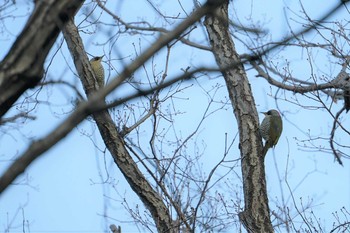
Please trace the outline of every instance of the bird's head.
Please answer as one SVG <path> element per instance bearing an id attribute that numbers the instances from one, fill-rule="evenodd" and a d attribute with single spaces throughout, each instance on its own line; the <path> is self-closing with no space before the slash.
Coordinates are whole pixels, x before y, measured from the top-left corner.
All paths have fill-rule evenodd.
<path id="1" fill-rule="evenodd" d="M 99 61 L 100 62 L 104 56 L 105 55 L 101 56 L 96 56 L 94 57 L 90 60 L 91 62 L 96 61 L 94 62 Z"/>
<path id="2" fill-rule="evenodd" d="M 273 109 L 270 110 L 266 112 L 261 112 L 266 116 L 280 116 L 280 114 L 277 110 Z"/>

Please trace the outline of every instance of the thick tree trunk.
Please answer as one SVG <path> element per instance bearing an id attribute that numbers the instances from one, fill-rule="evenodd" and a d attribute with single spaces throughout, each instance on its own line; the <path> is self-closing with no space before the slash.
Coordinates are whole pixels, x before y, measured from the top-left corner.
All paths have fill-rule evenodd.
<path id="1" fill-rule="evenodd" d="M 245 207 L 244 211 L 239 214 L 240 220 L 248 231 L 256 233 L 261 232 L 266 233 L 274 231 L 270 219 L 265 177 L 264 164 L 264 158 L 262 155 L 262 143 L 258 128 L 259 124 L 257 111 L 251 89 L 244 68 L 236 51 L 228 29 L 228 2 L 218 9 L 214 14 L 208 15 L 205 20 L 205 24 L 216 61 L 222 71 L 227 87 L 239 128 L 240 136 L 241 163 L 243 180 Z"/>
<path id="2" fill-rule="evenodd" d="M 178 232 L 178 226 L 172 221 L 171 216 L 167 207 L 158 193 L 152 188 L 151 184 L 147 181 L 126 149 L 123 139 L 118 131 L 116 126 L 107 110 L 97 112 L 92 114 L 99 129 L 101 135 L 116 164 L 133 190 L 144 204 L 151 214 L 155 222 L 158 232 L 164 232 L 169 233 L 174 232 Z M 91 96 L 96 90 L 96 80 L 93 79 L 91 68 L 89 68 L 88 62 L 81 39 L 78 34 L 78 31 L 73 22 L 68 22 L 63 32 L 69 49 L 73 57 L 87 96 Z M 161 41 L 165 45 L 173 39 L 177 38 L 181 33 L 207 13 L 216 8 L 223 0 L 212 3 L 207 3 L 195 12 L 170 33 L 161 39 L 158 39 L 157 44 L 161 44 Z M 191 231 L 186 219 L 180 219 L 185 226 L 186 230 Z M 178 213 L 180 217 L 182 215 Z"/>
<path id="3" fill-rule="evenodd" d="M 97 84 L 95 80 L 80 38 L 74 30 L 74 25 L 71 24 L 65 28 L 64 33 L 75 63 L 77 69 L 86 93 L 89 97 L 89 101 L 79 104 L 76 109 L 67 119 L 48 135 L 44 138 L 33 142 L 26 151 L 15 160 L 0 178 L 0 194 L 37 158 L 43 153 L 48 150 L 67 134 L 87 116 L 93 113 L 98 126 L 107 146 L 113 157 L 133 189 L 139 196 L 145 205 L 150 211 L 155 221 L 158 232 L 177 232 L 170 215 L 168 208 L 164 203 L 161 197 L 154 190 L 141 173 L 137 166 L 124 146 L 123 140 L 119 133 L 107 110 L 102 110 L 106 108 L 103 98 L 140 67 L 158 51 L 173 40 L 180 37 L 183 32 L 191 25 L 195 23 L 205 15 L 219 5 L 224 0 L 218 0 L 213 3 L 207 3 L 198 9 L 189 16 L 173 30 L 158 37 L 157 42 L 150 46 L 146 51 L 136 58 L 134 62 L 127 66 L 121 74 L 102 89 L 97 91 Z M 0 91 L 3 87 L 2 84 L 10 79 L 1 72 L 13 73 L 18 72 L 17 68 L 11 71 L 6 64 L 13 60 L 9 57 L 5 57 L 7 61 L 0 64 L 5 70 L 0 70 Z M 33 58 L 21 58 L 17 53 L 18 59 L 23 59 L 31 64 Z M 186 219 L 180 219 L 187 229 L 190 229 Z M 42 65 L 44 58 L 41 57 L 42 61 L 37 63 Z M 65 19 L 66 14 L 62 13 L 61 16 Z M 21 55 L 27 56 L 26 50 Z M 36 57 L 36 52 L 31 55 Z M 76 1 L 69 1 L 73 4 Z M 29 36 L 29 41 L 33 38 Z M 28 64 L 24 64 L 26 69 Z M 16 91 L 15 95 L 20 95 Z M 61 0 L 62 3 L 67 1 Z M 178 214 L 182 216 L 180 212 Z"/>
<path id="4" fill-rule="evenodd" d="M 107 109 L 102 111 L 94 113 L 93 116 L 102 137 L 115 162 L 133 190 L 139 197 L 151 214 L 155 222 L 157 228 L 159 232 L 174 232 L 173 223 L 169 212 L 162 199 L 159 194 L 155 191 L 139 169 L 129 153 L 127 151 L 122 138 L 117 130 L 117 126 L 113 121 Z M 69 21 L 63 31 L 69 49 L 73 57 L 87 96 L 90 96 L 96 91 L 94 90 L 97 86 L 97 80 L 95 80 L 89 67 L 89 63 L 85 53 L 82 41 L 78 33 L 78 30 L 72 21 Z"/>
<path id="5" fill-rule="evenodd" d="M 73 17 L 84 1 L 82 0 L 47 0 L 37 2 L 34 10 L 25 27 L 8 53 L 5 58 L 0 64 L 0 118 L 6 113 L 17 99 L 28 89 L 33 87 L 42 79 L 44 71 L 43 65 L 47 55 L 60 32 L 60 30 L 69 19 Z"/>

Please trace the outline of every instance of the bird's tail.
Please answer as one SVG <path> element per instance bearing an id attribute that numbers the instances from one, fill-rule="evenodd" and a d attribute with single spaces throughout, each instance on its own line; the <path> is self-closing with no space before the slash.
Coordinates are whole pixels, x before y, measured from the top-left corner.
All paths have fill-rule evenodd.
<path id="1" fill-rule="evenodd" d="M 263 148 L 262 155 L 265 157 L 266 154 L 269 149 L 270 147 L 271 149 L 271 146 L 269 142 L 267 140 Z"/>
<path id="2" fill-rule="evenodd" d="M 262 155 L 265 156 L 269 148 L 268 146 L 267 148 L 266 144 L 263 149 Z"/>

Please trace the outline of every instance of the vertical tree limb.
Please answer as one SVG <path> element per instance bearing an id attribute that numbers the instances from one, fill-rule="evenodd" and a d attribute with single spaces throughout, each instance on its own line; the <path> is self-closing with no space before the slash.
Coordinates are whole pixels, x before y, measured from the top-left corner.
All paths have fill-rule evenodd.
<path id="1" fill-rule="evenodd" d="M 263 233 L 273 232 L 272 224 L 270 219 L 264 167 L 264 158 L 261 154 L 262 150 L 262 143 L 258 129 L 259 125 L 258 116 L 252 92 L 244 68 L 236 51 L 234 43 L 231 38 L 228 26 L 228 1 L 223 5 L 213 14 L 208 15 L 205 19 L 205 24 L 213 51 L 215 57 L 218 65 L 222 69 L 222 73 L 226 83 L 230 99 L 232 104 L 239 129 L 240 141 L 241 158 L 245 207 L 244 211 L 240 213 L 240 220 L 244 225 L 248 232 L 265 232 Z M 237 63 L 241 65 L 231 66 Z"/>

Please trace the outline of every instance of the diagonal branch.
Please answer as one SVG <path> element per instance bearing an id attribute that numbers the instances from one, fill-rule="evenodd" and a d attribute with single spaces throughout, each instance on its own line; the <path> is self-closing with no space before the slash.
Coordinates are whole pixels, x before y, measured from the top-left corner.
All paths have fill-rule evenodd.
<path id="1" fill-rule="evenodd" d="M 51 0 L 45 1 L 37 1 L 35 8 L 25 27 L 0 65 L 0 118 L 10 109 L 13 104 L 26 90 L 35 86 L 40 81 L 43 76 L 44 71 L 43 66 L 47 55 L 60 32 L 60 30 L 69 19 L 73 17 L 84 1 L 82 0 L 61 0 L 59 1 Z"/>
<path id="2" fill-rule="evenodd" d="M 314 83 L 305 83 L 307 82 L 302 83 L 295 80 L 295 85 L 289 85 L 284 82 L 280 82 L 275 79 L 274 79 L 266 72 L 254 61 L 250 61 L 250 63 L 254 69 L 258 72 L 257 77 L 261 77 L 267 80 L 271 85 L 296 93 L 304 94 L 305 93 L 314 91 L 319 90 L 324 90 L 334 88 L 340 88 L 344 87 L 344 83 L 336 82 L 339 80 L 334 80 L 330 82 L 320 84 Z"/>
<path id="3" fill-rule="evenodd" d="M 96 92 L 96 83 L 86 55 L 83 49 L 82 42 L 76 37 L 68 35 L 68 31 L 73 28 L 66 27 L 65 36 L 66 40 L 80 45 L 78 49 L 82 51 L 71 52 L 85 90 L 89 98 L 88 102 L 83 102 L 77 106 L 76 110 L 64 121 L 49 134 L 45 138 L 33 142 L 26 151 L 15 160 L 0 178 L 0 194 L 37 158 L 43 153 L 47 151 L 64 137 L 87 116 L 93 113 L 96 121 L 101 132 L 108 140 L 105 142 L 119 167 L 122 164 L 128 165 L 123 172 L 127 174 L 134 172 L 137 168 L 129 158 L 122 139 L 116 130 L 115 124 L 110 117 L 107 110 L 95 113 L 101 109 L 100 105 L 104 105 L 104 98 L 117 87 L 151 57 L 163 47 L 178 37 L 190 26 L 199 20 L 203 16 L 222 4 L 223 0 L 219 1 L 206 3 L 195 11 L 172 31 L 166 34 L 161 35 L 156 42 L 152 45 L 132 63 L 124 68 L 123 72 L 115 79 L 110 82 L 107 86 Z M 147 188 L 149 184 L 145 183 L 146 180 L 136 174 L 126 177 L 129 183 L 135 183 L 132 187 L 136 193 L 138 193 L 141 199 L 149 209 L 152 208 L 152 214 L 159 232 L 171 232 L 171 221 L 168 210 L 157 196 L 154 196 L 155 199 L 150 200 L 148 196 L 152 195 L 152 190 Z"/>

